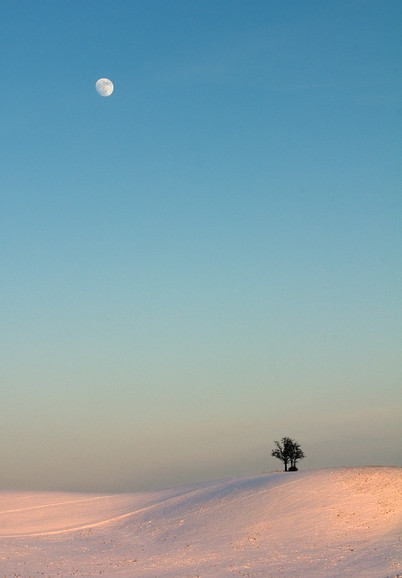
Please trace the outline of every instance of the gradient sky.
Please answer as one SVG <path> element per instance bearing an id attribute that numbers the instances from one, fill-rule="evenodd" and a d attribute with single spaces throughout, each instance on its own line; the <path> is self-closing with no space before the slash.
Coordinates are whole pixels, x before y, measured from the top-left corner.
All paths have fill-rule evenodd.
<path id="1" fill-rule="evenodd" d="M 402 112 L 401 38 L 402 4 L 399 0 L 312 0 L 308 2 L 257 0 L 68 0 L 2 0 L 0 4 L 1 114 L 0 252 L 1 342 L 0 486 L 6 488 L 118 491 L 158 488 L 208 479 L 269 471 L 282 467 L 270 454 L 274 440 L 286 435 L 298 439 L 307 456 L 301 468 L 371 464 L 402 465 L 402 184 L 401 156 Z M 94 85 L 98 77 L 110 77 L 116 88 L 110 99 L 98 96 Z"/>

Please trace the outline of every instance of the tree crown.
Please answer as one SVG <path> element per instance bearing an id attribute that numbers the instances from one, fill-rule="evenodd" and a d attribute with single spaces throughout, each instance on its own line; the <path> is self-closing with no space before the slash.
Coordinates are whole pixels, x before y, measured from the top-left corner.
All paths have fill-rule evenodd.
<path id="1" fill-rule="evenodd" d="M 271 455 L 279 459 L 284 463 L 285 467 L 285 471 L 287 471 L 287 466 L 290 461 L 291 467 L 295 467 L 297 461 L 303 459 L 305 456 L 303 451 L 299 443 L 295 440 L 291 438 L 287 437 L 283 437 L 280 442 L 278 441 L 274 441 L 276 447 L 272 450 Z"/>

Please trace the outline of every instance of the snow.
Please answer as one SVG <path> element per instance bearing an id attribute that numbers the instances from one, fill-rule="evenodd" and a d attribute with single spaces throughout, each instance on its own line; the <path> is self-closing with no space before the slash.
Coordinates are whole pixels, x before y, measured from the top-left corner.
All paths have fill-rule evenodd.
<path id="1" fill-rule="evenodd" d="M 267 474 L 205 483 L 155 492 L 111 495 L 99 495 L 50 492 L 0 492 L 0 578 L 68 577 L 170 578 L 278 577 L 341 577 L 394 578 L 402 575 L 402 468 L 380 467 L 364 467 Z"/>

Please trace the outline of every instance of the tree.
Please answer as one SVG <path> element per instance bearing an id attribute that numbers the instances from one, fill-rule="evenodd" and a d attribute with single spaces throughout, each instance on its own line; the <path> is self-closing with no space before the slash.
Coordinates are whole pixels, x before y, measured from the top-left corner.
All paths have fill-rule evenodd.
<path id="1" fill-rule="evenodd" d="M 271 455 L 283 461 L 285 467 L 285 471 L 288 471 L 288 465 L 290 462 L 291 470 L 297 469 L 296 466 L 297 461 L 303 459 L 305 456 L 303 452 L 299 443 L 291 438 L 287 437 L 282 437 L 281 442 L 277 441 L 274 441 L 276 447 L 272 450 Z"/>
<path id="2" fill-rule="evenodd" d="M 293 440 L 290 441 L 292 442 L 291 449 L 291 453 L 290 458 L 291 464 L 291 468 L 297 469 L 296 466 L 297 461 L 302 459 L 305 457 L 304 453 L 301 448 L 299 443 Z"/>

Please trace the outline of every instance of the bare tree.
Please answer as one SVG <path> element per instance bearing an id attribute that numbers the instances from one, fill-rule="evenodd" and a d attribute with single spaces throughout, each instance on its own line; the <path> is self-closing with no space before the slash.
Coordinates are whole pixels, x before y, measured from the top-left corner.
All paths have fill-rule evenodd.
<path id="1" fill-rule="evenodd" d="M 295 440 L 291 440 L 291 450 L 290 454 L 291 470 L 293 469 L 297 469 L 296 466 L 297 461 L 301 460 L 305 457 L 304 453 L 301 448 L 299 443 Z"/>
<path id="2" fill-rule="evenodd" d="M 285 471 L 287 471 L 287 467 L 290 459 L 286 446 L 286 440 L 289 438 L 282 438 L 282 444 L 278 441 L 274 441 L 276 448 L 273 449 L 271 453 L 272 456 L 283 461 L 285 469 Z"/>
<path id="3" fill-rule="evenodd" d="M 287 437 L 282 437 L 281 442 L 277 441 L 274 441 L 276 447 L 272 450 L 271 455 L 279 459 L 284 462 L 285 471 L 288 471 L 288 465 L 290 462 L 290 470 L 297 470 L 296 465 L 297 461 L 302 459 L 305 457 L 304 453 L 301 448 L 299 443 L 291 438 Z"/>

